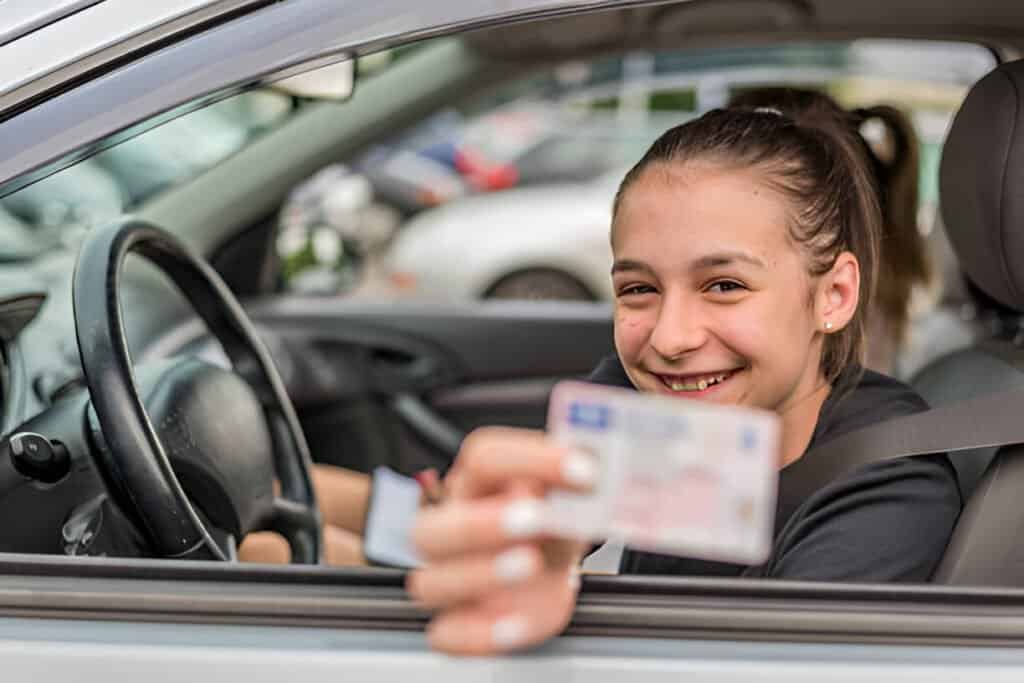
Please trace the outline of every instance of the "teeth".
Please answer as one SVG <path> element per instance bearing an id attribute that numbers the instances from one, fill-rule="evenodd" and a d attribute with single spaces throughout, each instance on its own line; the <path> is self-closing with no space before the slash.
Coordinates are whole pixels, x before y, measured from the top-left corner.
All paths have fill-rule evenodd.
<path id="1" fill-rule="evenodd" d="M 671 390 L 676 392 L 687 391 L 704 391 L 710 386 L 714 385 L 723 381 L 728 377 L 728 373 L 703 378 L 694 383 L 670 382 L 668 384 Z"/>

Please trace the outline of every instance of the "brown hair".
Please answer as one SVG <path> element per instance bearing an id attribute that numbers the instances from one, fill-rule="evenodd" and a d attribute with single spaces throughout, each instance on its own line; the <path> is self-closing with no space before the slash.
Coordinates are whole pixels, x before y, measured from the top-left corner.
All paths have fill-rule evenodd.
<path id="1" fill-rule="evenodd" d="M 878 195 L 864 148 L 843 110 L 820 101 L 799 122 L 775 109 L 730 108 L 713 110 L 694 120 L 666 131 L 623 179 L 613 204 L 613 225 L 625 192 L 651 164 L 670 164 L 703 161 L 760 171 L 765 182 L 789 200 L 791 209 L 790 235 L 807 255 L 809 272 L 814 278 L 828 272 L 841 252 L 849 251 L 860 261 L 860 302 L 869 302 L 873 293 L 881 221 Z M 863 360 L 865 329 L 865 306 L 859 306 L 847 327 L 826 337 L 820 367 L 827 382 L 845 388 L 857 380 Z"/>
<path id="2" fill-rule="evenodd" d="M 847 120 L 863 146 L 876 182 L 882 216 L 882 225 L 876 290 L 869 316 L 881 315 L 879 322 L 895 348 L 904 343 L 909 325 L 909 304 L 913 287 L 918 284 L 929 287 L 935 277 L 925 241 L 918 228 L 919 143 L 911 122 L 901 111 L 887 104 L 852 110 Z M 733 97 L 729 104 L 734 107 L 775 107 L 797 121 L 824 107 L 840 110 L 839 105 L 826 94 L 806 89 L 778 87 L 765 87 L 747 91 Z M 876 153 L 860 133 L 865 123 L 874 120 L 883 126 L 891 154 L 882 156 Z"/>
<path id="3" fill-rule="evenodd" d="M 928 286 L 933 282 L 934 273 L 924 238 L 918 227 L 919 143 L 912 125 L 904 114 L 891 106 L 880 105 L 854 110 L 860 124 L 877 119 L 884 127 L 891 147 L 891 159 L 886 160 L 872 151 L 871 158 L 879 186 L 883 220 L 879 269 L 879 281 L 874 304 L 876 309 L 885 319 L 887 332 L 898 346 L 905 341 L 909 323 L 909 302 L 914 284 Z"/>

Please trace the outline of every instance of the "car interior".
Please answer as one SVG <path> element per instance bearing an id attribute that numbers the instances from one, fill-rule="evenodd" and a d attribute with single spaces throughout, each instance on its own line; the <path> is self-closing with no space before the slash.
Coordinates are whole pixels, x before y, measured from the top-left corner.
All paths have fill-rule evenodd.
<path id="1" fill-rule="evenodd" d="M 438 37 L 380 72 L 359 77 L 355 95 L 347 102 L 302 102 L 290 114 L 219 161 L 129 208 L 131 213 L 27 259 L 0 263 L 0 335 L 5 351 L 0 508 L 8 519 L 32 520 L 0 528 L 0 553 L 233 561 L 238 540 L 255 529 L 274 529 L 289 538 L 296 564 L 317 563 L 319 530 L 308 466 L 317 461 L 364 472 L 383 464 L 408 474 L 429 466 L 445 471 L 466 433 L 485 424 L 543 427 L 548 393 L 557 380 L 584 377 L 612 348 L 610 305 L 599 301 L 471 301 L 437 304 L 410 299 L 296 293 L 285 288 L 278 245 L 281 208 L 296 187 L 328 165 L 352 160 L 368 146 L 406 130 L 446 107 L 467 103 L 566 62 L 646 50 L 713 50 L 721 46 L 800 45 L 812 40 L 844 43 L 861 38 L 977 42 L 995 70 L 971 88 L 945 138 L 939 182 L 941 217 L 956 273 L 933 311 L 951 325 L 929 328 L 935 317 L 919 323 L 931 350 L 906 365 L 906 379 L 935 407 L 1024 385 L 1024 354 L 1014 321 L 1024 308 L 1024 263 L 1019 258 L 1017 174 L 1023 172 L 1024 62 L 1015 62 L 1018 43 L 984 28 L 953 31 L 960 2 L 929 27 L 914 8 L 872 6 L 880 19 L 869 27 L 828 3 L 725 1 L 646 6 L 484 29 L 456 37 Z M 1024 566 L 1014 539 L 1024 520 L 1015 499 L 1024 477 L 1022 445 L 979 448 L 954 457 L 966 506 L 934 582 L 962 586 L 1024 586 Z M 991 25 L 1022 26 L 1021 10 L 987 1 Z M 975 297 L 964 296 L 958 274 L 968 279 Z M 997 308 L 1001 327 L 990 326 Z"/>

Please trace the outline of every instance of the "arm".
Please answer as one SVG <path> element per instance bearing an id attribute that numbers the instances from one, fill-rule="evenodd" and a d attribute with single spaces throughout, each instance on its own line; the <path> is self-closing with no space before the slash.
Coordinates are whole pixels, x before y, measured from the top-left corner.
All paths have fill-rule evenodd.
<path id="1" fill-rule="evenodd" d="M 371 487 L 371 479 L 367 474 L 329 465 L 315 464 L 312 469 L 312 481 L 319 506 L 325 523 L 359 536 L 363 536 Z"/>
<path id="2" fill-rule="evenodd" d="M 313 484 L 324 521 L 323 539 L 325 560 L 332 565 L 355 565 L 366 564 L 362 546 L 362 539 L 371 485 L 370 477 L 362 473 L 328 465 L 315 464 L 311 470 Z M 249 533 L 242 541 L 238 550 L 239 559 L 245 562 L 287 564 L 291 559 L 291 553 L 286 540 L 274 532 L 265 531 Z"/>

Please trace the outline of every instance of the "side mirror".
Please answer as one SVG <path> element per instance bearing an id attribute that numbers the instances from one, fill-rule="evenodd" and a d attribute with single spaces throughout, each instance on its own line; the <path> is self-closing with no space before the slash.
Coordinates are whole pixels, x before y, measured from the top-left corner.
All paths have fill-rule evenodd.
<path id="1" fill-rule="evenodd" d="M 349 99 L 354 91 L 356 76 L 356 61 L 347 55 L 334 55 L 284 69 L 265 78 L 264 81 L 269 88 L 291 96 L 336 101 L 343 101 Z"/>

